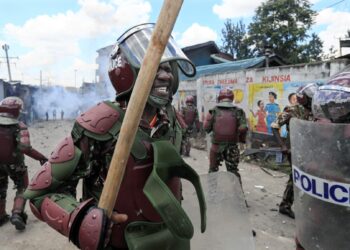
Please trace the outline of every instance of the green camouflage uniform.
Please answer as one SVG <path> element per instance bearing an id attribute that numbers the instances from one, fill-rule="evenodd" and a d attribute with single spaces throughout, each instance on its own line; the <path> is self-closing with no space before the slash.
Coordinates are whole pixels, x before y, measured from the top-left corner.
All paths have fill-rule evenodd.
<path id="1" fill-rule="evenodd" d="M 241 179 L 238 168 L 240 152 L 238 146 L 237 141 L 225 142 L 221 142 L 215 141 L 214 136 L 215 131 L 213 131 L 215 124 L 216 116 L 220 114 L 220 109 L 229 109 L 233 112 L 233 116 L 237 118 L 237 130 L 241 129 L 247 129 L 247 124 L 245 112 L 240 108 L 234 106 L 230 103 L 223 102 L 218 104 L 214 109 L 209 111 L 210 114 L 208 114 L 204 125 L 204 128 L 207 133 L 212 133 L 211 138 L 212 145 L 210 151 L 210 164 L 209 173 L 218 171 L 220 165 L 223 160 L 225 161 L 226 167 L 228 171 L 236 175 L 241 183 Z M 239 132 L 237 131 L 237 135 L 239 136 Z"/>
<path id="2" fill-rule="evenodd" d="M 191 145 L 190 138 L 196 137 L 196 135 L 199 131 L 200 128 L 199 123 L 199 117 L 197 108 L 193 105 L 189 105 L 187 106 L 182 108 L 181 113 L 186 123 L 187 127 L 185 131 L 184 130 L 184 134 L 181 147 L 181 153 L 185 156 L 189 156 L 190 154 Z"/>
<path id="3" fill-rule="evenodd" d="M 291 118 L 295 118 L 305 120 L 311 120 L 312 117 L 310 112 L 303 107 L 302 105 L 298 104 L 297 105 L 291 106 L 286 106 L 283 111 L 277 117 L 275 121 L 271 124 L 271 128 L 279 130 L 283 125 L 286 125 L 288 133 L 286 145 L 290 148 L 290 144 L 289 125 Z M 286 188 L 284 192 L 282 201 L 280 205 L 280 206 L 284 206 L 290 208 L 292 205 L 294 201 L 293 182 L 292 174 L 291 157 L 291 153 L 289 152 L 287 153 L 287 157 L 289 164 L 289 168 L 290 172 L 289 177 Z"/>
<path id="4" fill-rule="evenodd" d="M 152 129 L 149 124 L 141 120 L 130 155 L 121 187 L 114 210 L 128 215 L 128 222 L 113 226 L 112 235 L 108 247 L 115 247 L 112 249 L 124 249 L 128 244 L 128 249 L 153 249 L 156 244 L 171 244 L 172 248 L 160 246 L 161 249 L 189 249 L 189 238 L 187 234 L 191 233 L 187 226 L 190 221 L 186 219 L 186 228 L 179 227 L 177 219 L 174 223 L 159 222 L 149 215 L 155 208 L 161 216 L 165 218 L 162 208 L 158 209 L 159 199 L 163 199 L 164 207 L 175 208 L 171 216 L 180 220 L 184 219 L 185 215 L 176 198 L 167 185 L 163 181 L 164 177 L 168 181 L 173 181 L 172 176 L 180 177 L 184 176 L 191 181 L 196 181 L 196 189 L 200 191 L 201 209 L 205 207 L 204 200 L 199 181 L 198 175 L 182 161 L 178 154 L 180 150 L 182 135 L 180 123 L 173 107 L 169 105 L 165 109 L 158 112 L 156 125 Z M 97 203 L 100 197 L 123 119 L 125 114 L 118 104 L 106 101 L 94 107 L 78 117 L 70 136 L 63 140 L 57 148 L 60 149 L 64 144 L 66 148 L 72 147 L 70 159 L 59 163 L 53 156 L 59 159 L 66 155 L 55 156 L 61 151 L 56 149 L 49 159 L 48 165 L 44 165 L 43 169 L 50 167 L 50 182 L 42 188 L 36 188 L 42 181 L 40 173 L 33 178 L 31 183 L 25 193 L 25 197 L 31 201 L 33 211 L 39 211 L 43 217 L 46 213 L 43 208 L 48 209 L 52 207 L 58 207 L 63 217 L 70 218 L 76 209 L 80 207 L 91 198 Z M 77 234 L 79 226 L 73 234 L 67 223 L 54 223 L 46 216 L 43 220 L 66 237 Z M 104 131 L 99 134 L 88 129 L 91 124 L 95 126 L 96 121 L 105 120 L 104 117 L 117 117 L 109 127 L 98 127 L 98 131 Z M 76 200 L 76 189 L 79 179 L 83 179 L 83 203 Z M 161 233 L 165 236 L 153 239 L 151 248 L 146 244 L 142 244 L 142 248 L 133 245 Z M 168 228 L 173 228 L 174 224 L 187 235 L 177 238 L 177 234 L 168 233 Z M 157 172 L 160 167 L 163 174 L 159 177 Z M 143 237 L 135 237 L 137 233 L 144 233 Z M 178 239 L 175 243 L 171 242 L 174 238 Z M 75 240 L 70 238 L 76 244 L 80 244 Z M 45 207 L 44 202 L 50 205 Z M 166 203 L 170 200 L 171 205 Z M 132 210 L 128 208 L 135 206 Z M 96 114 L 101 114 L 98 118 Z M 160 191 L 155 195 L 155 191 Z"/>

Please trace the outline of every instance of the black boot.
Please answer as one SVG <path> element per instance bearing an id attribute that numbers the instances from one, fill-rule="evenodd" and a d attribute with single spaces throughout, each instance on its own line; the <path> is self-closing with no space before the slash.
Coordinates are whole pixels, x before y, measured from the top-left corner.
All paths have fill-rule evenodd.
<path id="1" fill-rule="evenodd" d="M 286 215 L 293 219 L 295 219 L 295 215 L 290 206 L 284 205 L 280 205 L 279 208 L 279 213 Z"/>
<path id="2" fill-rule="evenodd" d="M 0 226 L 1 226 L 9 221 L 9 216 L 6 212 L 6 200 L 2 199 L 0 201 Z"/>
<path id="3" fill-rule="evenodd" d="M 17 196 L 16 198 L 15 196 L 14 203 L 12 213 L 12 215 L 10 219 L 11 223 L 15 226 L 16 229 L 21 231 L 25 229 L 27 220 L 27 215 L 24 211 L 24 208 L 26 200 L 22 197 L 21 196 Z"/>

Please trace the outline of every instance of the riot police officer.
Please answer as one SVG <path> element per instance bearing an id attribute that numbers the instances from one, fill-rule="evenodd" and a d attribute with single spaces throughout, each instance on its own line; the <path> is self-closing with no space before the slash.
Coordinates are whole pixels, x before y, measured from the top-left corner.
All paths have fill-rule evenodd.
<path id="1" fill-rule="evenodd" d="M 224 160 L 226 165 L 227 171 L 231 172 L 236 175 L 241 183 L 241 179 L 238 168 L 240 152 L 238 146 L 238 142 L 245 143 L 248 128 L 247 125 L 245 112 L 240 108 L 233 105 L 234 96 L 232 91 L 228 89 L 223 89 L 219 91 L 218 102 L 214 109 L 210 110 L 206 117 L 204 124 L 204 128 L 207 133 L 211 133 L 212 143 L 209 156 L 210 160 L 209 172 L 215 172 L 219 170 L 220 163 Z"/>
<path id="2" fill-rule="evenodd" d="M 17 230 L 21 230 L 25 229 L 27 217 L 26 213 L 24 211 L 26 201 L 23 197 L 23 193 L 28 184 L 28 172 L 24 160 L 24 154 L 43 163 L 48 159 L 32 147 L 30 141 L 29 133 L 28 129 L 24 123 L 17 120 L 23 107 L 23 102 L 20 98 L 12 96 L 6 98 L 0 102 L 0 143 L 1 147 L 0 154 L 0 225 L 1 225 L 8 221 L 9 217 L 6 211 L 6 202 L 8 183 L 8 176 L 12 179 L 15 185 L 16 190 L 12 212 L 10 219 L 11 223 L 15 226 Z"/>

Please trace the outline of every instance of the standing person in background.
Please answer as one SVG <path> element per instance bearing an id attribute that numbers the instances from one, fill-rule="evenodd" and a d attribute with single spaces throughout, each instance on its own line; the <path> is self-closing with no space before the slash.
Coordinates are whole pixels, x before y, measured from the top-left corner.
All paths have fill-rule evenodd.
<path id="1" fill-rule="evenodd" d="M 46 118 L 46 121 L 50 120 L 49 119 L 49 114 L 47 110 L 45 114 Z"/>
<path id="2" fill-rule="evenodd" d="M 289 164 L 289 168 L 290 172 L 288 181 L 284 192 L 282 201 L 279 206 L 279 213 L 286 215 L 292 218 L 296 217 L 295 216 L 292 207 L 294 200 L 293 182 L 292 171 L 292 167 L 290 147 L 289 124 L 292 117 L 305 120 L 312 120 L 311 104 L 313 96 L 317 89 L 317 84 L 311 83 L 305 86 L 301 87 L 297 90 L 296 96 L 299 104 L 288 106 L 280 113 L 276 119 L 271 125 L 274 135 L 281 147 L 283 152 L 287 155 L 287 157 Z M 288 134 L 287 140 L 285 142 L 281 137 L 279 129 L 285 124 Z"/>
<path id="3" fill-rule="evenodd" d="M 298 101 L 297 103 L 297 98 L 296 93 L 292 92 L 294 93 L 290 93 L 288 96 L 289 105 L 288 105 L 283 109 L 285 110 L 292 106 L 297 105 Z M 280 132 L 281 136 L 285 138 L 289 136 L 288 135 L 287 126 L 285 125 L 283 125 L 280 130 Z"/>
<path id="4" fill-rule="evenodd" d="M 204 128 L 207 133 L 211 133 L 212 139 L 212 145 L 210 151 L 210 160 L 209 173 L 218 171 L 221 163 L 224 159 L 227 170 L 237 176 L 241 185 L 242 185 L 241 178 L 238 167 L 240 152 L 238 146 L 238 142 L 245 143 L 248 129 L 247 125 L 245 112 L 240 108 L 233 105 L 232 103 L 234 99 L 233 92 L 228 89 L 221 89 L 218 98 L 218 103 L 215 108 L 209 111 L 204 122 Z"/>
<path id="5" fill-rule="evenodd" d="M 277 95 L 276 93 L 271 91 L 270 93 L 269 91 L 269 103 L 267 103 L 265 107 L 265 111 L 267 112 L 266 123 L 267 121 L 267 129 L 269 134 L 272 134 L 271 122 L 272 124 L 276 119 L 277 115 L 280 111 L 280 107 L 279 106 L 275 101 L 277 99 Z"/>
<path id="6" fill-rule="evenodd" d="M 190 138 L 193 138 L 200 130 L 199 118 L 198 111 L 194 103 L 194 97 L 190 95 L 186 97 L 186 107 L 182 107 L 181 113 L 184 118 L 187 127 L 182 144 L 181 153 L 185 156 L 190 156 L 190 152 L 191 146 Z"/>
<path id="7" fill-rule="evenodd" d="M 61 120 L 65 119 L 64 118 L 64 112 L 65 111 L 61 110 Z"/>
<path id="8" fill-rule="evenodd" d="M 56 120 L 56 109 L 54 109 L 53 112 L 53 120 Z"/>
<path id="9" fill-rule="evenodd" d="M 11 223 L 15 226 L 17 230 L 24 230 L 26 225 L 27 215 L 24 211 L 26 201 L 22 195 L 28 184 L 28 172 L 24 160 L 24 154 L 38 161 L 42 164 L 47 161 L 47 158 L 33 148 L 30 143 L 29 132 L 26 126 L 23 122 L 19 122 L 18 118 L 24 102 L 18 97 L 8 97 L 0 102 L 0 144 L 1 148 L 0 153 L 0 226 L 9 220 L 9 216 L 6 212 L 6 201 L 8 185 L 8 177 L 10 177 L 14 183 L 17 191 L 14 200 L 12 212 L 10 219 Z"/>

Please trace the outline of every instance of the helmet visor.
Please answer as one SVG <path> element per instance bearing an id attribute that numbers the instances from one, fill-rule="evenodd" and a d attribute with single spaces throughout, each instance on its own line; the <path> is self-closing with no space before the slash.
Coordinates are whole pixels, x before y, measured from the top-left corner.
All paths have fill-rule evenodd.
<path id="1" fill-rule="evenodd" d="M 118 38 L 118 45 L 121 50 L 127 58 L 130 64 L 137 68 L 140 68 L 144 57 L 154 29 L 154 24 L 144 24 L 132 28 L 124 33 L 123 35 Z M 196 70 L 193 64 L 187 57 L 173 39 L 171 36 L 165 48 L 165 50 L 161 59 L 161 63 L 171 61 L 176 61 L 180 69 L 186 76 L 190 77 L 195 76 Z"/>
<path id="2" fill-rule="evenodd" d="M 317 118 L 326 118 L 330 119 L 335 122 L 341 122 L 345 121 L 350 120 L 350 87 L 336 86 L 332 86 L 323 86 L 319 87 L 318 91 L 315 93 L 312 106 L 314 116 Z"/>

